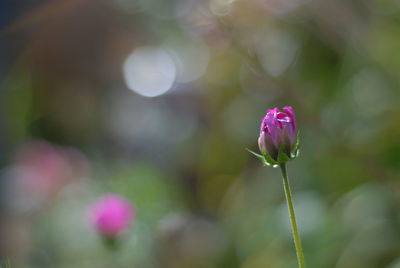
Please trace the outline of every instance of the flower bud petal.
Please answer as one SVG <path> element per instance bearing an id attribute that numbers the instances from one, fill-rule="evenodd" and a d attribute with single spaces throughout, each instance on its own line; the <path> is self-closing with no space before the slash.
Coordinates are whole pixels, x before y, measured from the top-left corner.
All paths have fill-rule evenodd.
<path id="1" fill-rule="evenodd" d="M 260 134 L 258 141 L 259 148 L 264 157 L 268 156 L 268 157 L 281 164 L 289 159 L 295 157 L 298 145 L 298 138 L 297 123 L 293 108 L 289 106 L 282 108 L 283 112 L 276 108 L 268 110 L 266 115 L 262 120 L 260 128 Z"/>
<path id="2" fill-rule="evenodd" d="M 290 106 L 286 106 L 282 108 L 290 119 L 291 127 L 289 132 L 288 132 L 292 145 L 297 137 L 297 121 L 294 112 L 293 108 Z"/>

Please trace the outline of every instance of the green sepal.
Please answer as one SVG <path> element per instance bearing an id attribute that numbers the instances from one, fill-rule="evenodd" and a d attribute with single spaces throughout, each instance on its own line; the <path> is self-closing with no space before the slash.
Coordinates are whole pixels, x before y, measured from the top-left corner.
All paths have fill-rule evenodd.
<path id="1" fill-rule="evenodd" d="M 268 164 L 269 165 L 273 165 L 271 166 L 276 167 L 278 166 L 278 162 L 273 159 L 269 154 L 265 152 L 263 155 L 265 160 Z"/>
<path id="2" fill-rule="evenodd" d="M 294 148 L 291 153 L 290 158 L 293 159 L 297 157 L 298 157 L 299 153 L 300 142 L 299 133 L 300 133 L 298 130 L 296 139 L 296 143 L 294 147 Z"/>
<path id="3" fill-rule="evenodd" d="M 256 152 L 249 150 L 251 149 L 246 148 L 246 150 L 255 156 L 260 159 L 263 159 L 264 158 L 263 155 L 255 153 Z"/>
<path id="4" fill-rule="evenodd" d="M 285 163 L 290 160 L 290 158 L 284 151 L 284 146 L 282 146 L 279 148 L 278 157 L 278 161 L 277 161 L 280 165 Z"/>
<path id="5" fill-rule="evenodd" d="M 255 156 L 260 159 L 264 166 L 265 165 L 269 165 L 268 161 L 267 163 L 263 155 L 256 153 L 247 148 L 246 149 L 246 150 Z"/>
<path id="6" fill-rule="evenodd" d="M 276 167 L 278 166 L 278 162 L 272 159 L 266 151 L 264 150 L 263 154 L 258 154 L 246 148 L 246 150 L 250 152 L 250 153 L 254 155 L 261 160 L 264 166 L 271 166 Z"/>

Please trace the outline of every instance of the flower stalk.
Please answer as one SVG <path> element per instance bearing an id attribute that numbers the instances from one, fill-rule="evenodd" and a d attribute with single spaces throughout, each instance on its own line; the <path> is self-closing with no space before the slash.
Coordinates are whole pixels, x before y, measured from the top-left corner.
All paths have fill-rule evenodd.
<path id="1" fill-rule="evenodd" d="M 285 164 L 281 164 L 280 166 L 282 174 L 283 183 L 285 195 L 287 203 L 288 209 L 291 225 L 292 233 L 296 251 L 297 259 L 299 267 L 300 268 L 304 268 L 305 266 L 303 250 L 302 249 L 300 236 L 298 230 L 296 218 L 293 204 L 291 192 Z"/>

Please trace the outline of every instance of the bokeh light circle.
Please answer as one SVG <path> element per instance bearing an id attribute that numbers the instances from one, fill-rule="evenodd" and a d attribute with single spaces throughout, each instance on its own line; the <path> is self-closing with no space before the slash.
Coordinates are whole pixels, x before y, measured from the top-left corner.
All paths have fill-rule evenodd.
<path id="1" fill-rule="evenodd" d="M 162 95 L 172 88 L 176 77 L 176 66 L 171 56 L 163 49 L 156 47 L 141 47 L 134 50 L 126 59 L 123 65 L 123 71 L 124 79 L 129 89 L 145 97 L 154 97 Z"/>

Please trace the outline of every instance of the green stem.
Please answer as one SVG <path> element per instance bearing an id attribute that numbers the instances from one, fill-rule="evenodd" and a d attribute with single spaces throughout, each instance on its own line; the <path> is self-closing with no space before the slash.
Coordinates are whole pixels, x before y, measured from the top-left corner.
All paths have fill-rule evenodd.
<path id="1" fill-rule="evenodd" d="M 292 197 L 286 170 L 286 166 L 285 164 L 281 164 L 280 166 L 281 168 L 283 180 L 284 189 L 287 202 L 290 219 L 295 247 L 297 256 L 298 264 L 300 268 L 304 268 L 305 267 L 304 258 L 302 247 L 297 225 L 294 208 L 293 206 Z"/>

